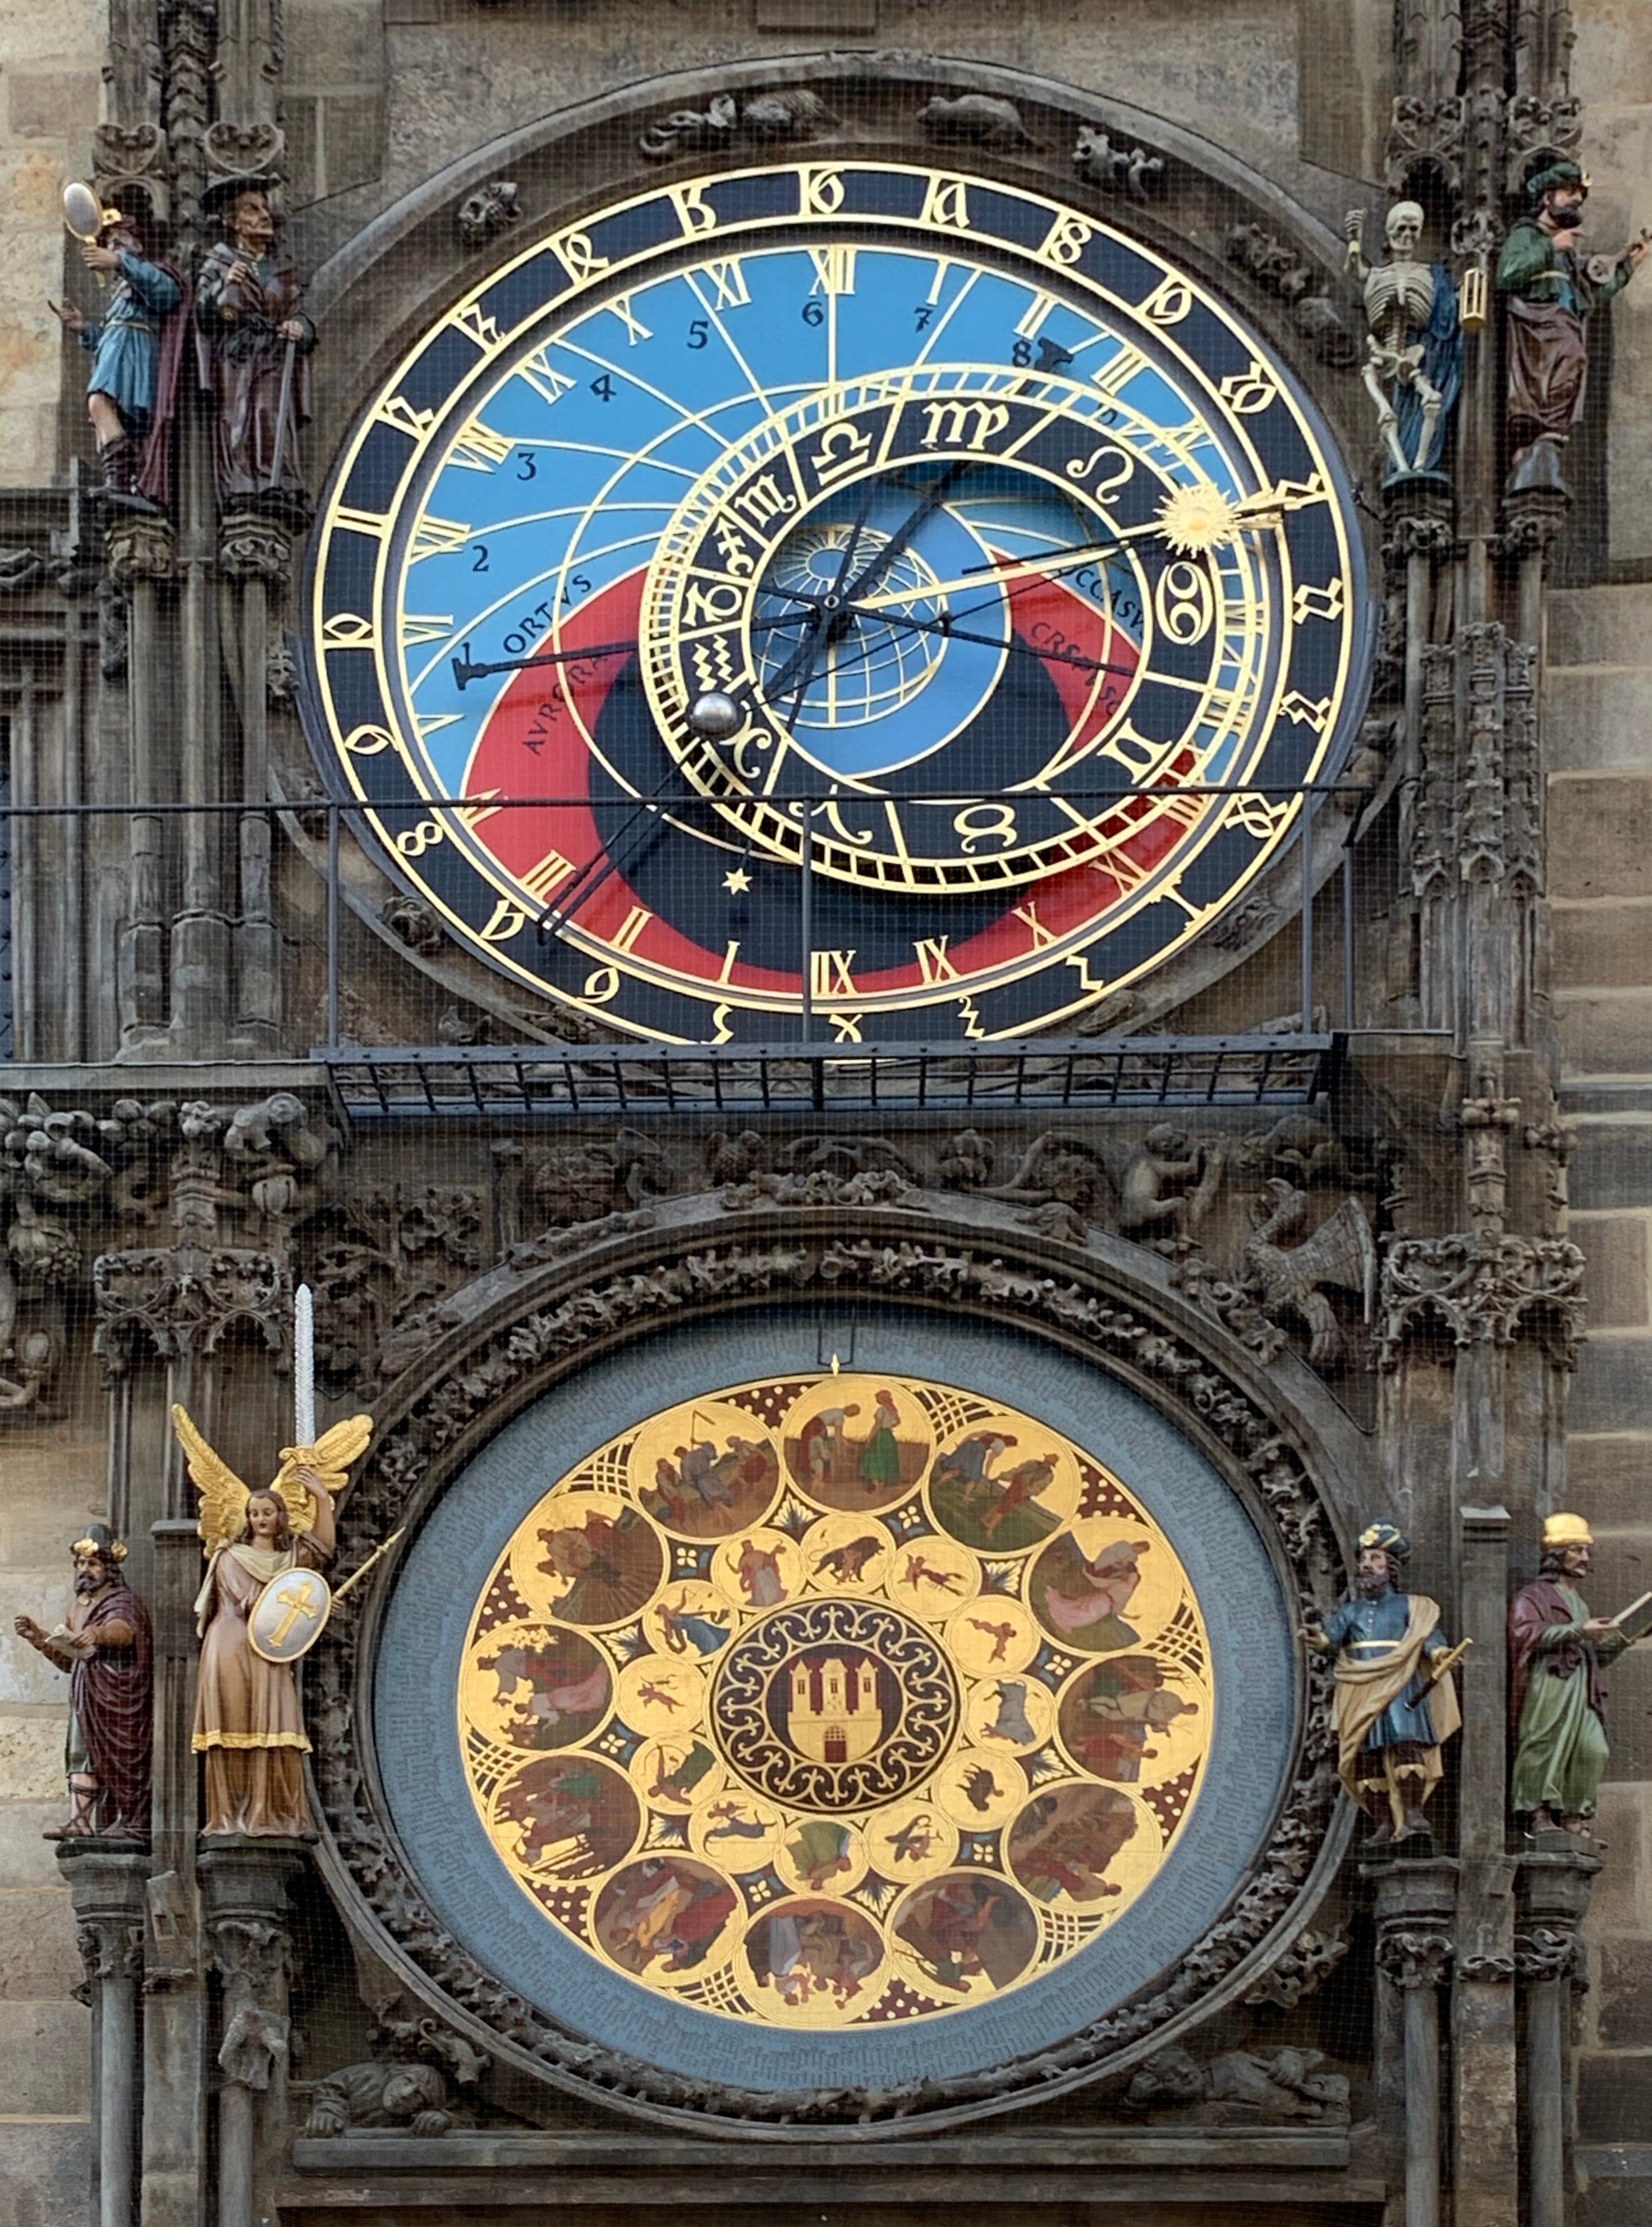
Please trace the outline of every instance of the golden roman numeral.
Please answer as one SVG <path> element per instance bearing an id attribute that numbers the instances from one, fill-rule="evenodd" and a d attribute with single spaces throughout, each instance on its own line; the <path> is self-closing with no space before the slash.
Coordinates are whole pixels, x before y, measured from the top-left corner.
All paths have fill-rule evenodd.
<path id="1" fill-rule="evenodd" d="M 1032 938 L 1032 949 L 1038 950 L 1047 948 L 1056 941 L 1055 935 L 1037 916 L 1035 903 L 1030 901 L 1027 904 L 1017 906 L 1013 909 L 1016 916 L 1028 927 Z"/>
<path id="2" fill-rule="evenodd" d="M 705 267 L 705 274 L 714 290 L 713 308 L 749 305 L 750 298 L 742 264 L 737 260 L 709 263 Z"/>
<path id="3" fill-rule="evenodd" d="M 632 295 L 615 297 L 607 305 L 625 327 L 628 346 L 633 347 L 653 337 L 652 331 L 634 315 L 631 309 Z"/>
<path id="4" fill-rule="evenodd" d="M 475 418 L 463 427 L 449 452 L 449 462 L 460 468 L 484 473 L 492 472 L 507 456 L 514 444 L 511 437 L 495 431 Z"/>
<path id="5" fill-rule="evenodd" d="M 1022 338 L 1030 339 L 1034 337 L 1052 310 L 1057 306 L 1056 297 L 1043 290 L 1036 290 L 1026 311 L 1014 327 L 1015 333 Z"/>
<path id="6" fill-rule="evenodd" d="M 851 971 L 856 953 L 852 949 L 848 951 L 815 951 L 811 954 L 811 991 L 815 999 L 822 999 L 843 994 L 852 997 L 858 993 Z"/>
<path id="7" fill-rule="evenodd" d="M 555 370 L 550 361 L 552 344 L 546 343 L 517 366 L 516 375 L 534 389 L 548 405 L 554 405 L 562 394 L 572 390 L 577 383 L 576 380 Z"/>
<path id="8" fill-rule="evenodd" d="M 833 244 L 824 247 L 813 246 L 808 250 L 816 276 L 809 290 L 812 295 L 839 296 L 855 293 L 856 250 L 852 246 Z"/>
<path id="9" fill-rule="evenodd" d="M 446 639 L 452 632 L 454 622 L 452 615 L 431 615 L 405 613 L 400 622 L 400 643 L 404 648 Z"/>
<path id="10" fill-rule="evenodd" d="M 541 904 L 545 903 L 559 886 L 573 874 L 574 868 L 571 862 L 553 848 L 550 850 L 529 869 L 518 877 L 523 887 Z"/>
<path id="11" fill-rule="evenodd" d="M 947 954 L 949 937 L 944 935 L 934 939 L 919 939 L 915 945 L 915 951 L 923 982 L 928 986 L 960 979 Z"/>
<path id="12" fill-rule="evenodd" d="M 427 514 L 416 521 L 409 548 L 409 562 L 415 562 L 437 554 L 454 553 L 463 548 L 469 538 L 471 529 L 468 525 L 445 520 Z"/>
<path id="13" fill-rule="evenodd" d="M 611 948 L 628 954 L 633 952 L 640 937 L 655 916 L 647 908 L 639 905 L 632 907 L 625 921 L 609 941 Z"/>
<path id="14" fill-rule="evenodd" d="M 1124 343 L 1109 361 L 1092 374 L 1093 382 L 1105 392 L 1117 395 L 1141 372 L 1148 367 L 1148 359 L 1143 351 L 1128 343 Z"/>

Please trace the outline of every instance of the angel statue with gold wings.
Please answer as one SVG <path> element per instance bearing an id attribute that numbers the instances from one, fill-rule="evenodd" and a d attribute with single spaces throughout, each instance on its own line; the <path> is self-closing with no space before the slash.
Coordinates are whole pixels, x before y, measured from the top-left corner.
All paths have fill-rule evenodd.
<path id="1" fill-rule="evenodd" d="M 207 1572 L 195 1605 L 201 1649 L 192 1747 L 206 1758 L 204 1835 L 304 1837 L 310 1835 L 301 1757 L 309 1751 L 290 1660 L 275 1660 L 255 1646 L 248 1623 L 267 1587 L 297 1568 L 322 1569 L 335 1548 L 335 1503 L 348 1486 L 349 1468 L 367 1449 L 373 1425 L 365 1414 L 341 1420 L 312 1444 L 283 1448 L 278 1473 L 271 1487 L 251 1491 L 207 1442 L 182 1407 L 172 1407 L 172 1422 L 201 1498 L 200 1532 L 207 1558 Z"/>

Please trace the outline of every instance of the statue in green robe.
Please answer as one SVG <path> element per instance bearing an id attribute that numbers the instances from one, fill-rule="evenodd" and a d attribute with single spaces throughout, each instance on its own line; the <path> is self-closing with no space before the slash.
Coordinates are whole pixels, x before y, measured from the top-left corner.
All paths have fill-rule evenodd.
<path id="1" fill-rule="evenodd" d="M 1563 1512 L 1546 1519 L 1540 1575 L 1515 1597 L 1508 1616 L 1510 1707 L 1516 1744 L 1511 1784 L 1511 1808 L 1534 1830 L 1557 1825 L 1577 1835 L 1587 1832 L 1610 1753 L 1604 1726 L 1605 1693 L 1599 1672 L 1625 1650 L 1632 1640 L 1617 1624 L 1593 1617 L 1575 1586 L 1591 1568 L 1592 1538 L 1584 1518 Z"/>

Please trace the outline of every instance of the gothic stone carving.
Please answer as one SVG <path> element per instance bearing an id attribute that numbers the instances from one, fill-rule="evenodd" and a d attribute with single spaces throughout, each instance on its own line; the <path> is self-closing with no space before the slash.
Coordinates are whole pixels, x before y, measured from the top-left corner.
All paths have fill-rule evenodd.
<path id="1" fill-rule="evenodd" d="M 461 202 L 455 219 L 461 242 L 467 250 L 474 252 L 521 220 L 518 185 L 511 180 L 494 179 L 478 188 Z"/>
<path id="2" fill-rule="evenodd" d="M 807 139 L 836 124 L 838 119 L 817 94 L 806 88 L 785 88 L 754 94 L 742 99 L 732 94 L 716 95 L 704 111 L 676 111 L 647 127 L 638 142 L 639 151 L 648 160 L 665 161 L 684 153 L 732 144 L 741 133 L 760 142 Z"/>
<path id="3" fill-rule="evenodd" d="M 1036 144 L 1026 130 L 1016 105 L 1007 99 L 978 93 L 965 93 L 952 97 L 939 97 L 928 102 L 918 112 L 917 122 L 927 136 L 940 142 L 1000 149 L 1028 149 Z"/>
<path id="4" fill-rule="evenodd" d="M 270 1997 L 279 1999 L 286 1969 L 288 1945 L 284 1930 L 269 1920 L 246 1916 L 227 1916 L 209 1922 L 213 1960 L 223 1982 L 223 2030 L 217 2060 L 226 2081 L 260 2093 L 268 2089 L 275 2065 L 288 2055 L 290 2022 L 284 2012 L 272 2008 Z"/>
<path id="5" fill-rule="evenodd" d="M 1288 306 L 1293 323 L 1322 361 L 1343 367 L 1352 364 L 1359 355 L 1358 345 L 1324 287 L 1324 280 L 1296 248 L 1254 223 L 1232 227 L 1223 245 L 1228 259 L 1246 271 L 1266 290 L 1274 293 Z"/>
<path id="6" fill-rule="evenodd" d="M 1264 1981 L 1244 1996 L 1247 2006 L 1272 2004 L 1289 2010 L 1317 1990 L 1347 1955 L 1349 1943 L 1336 1933 L 1325 1935 L 1305 1930 L 1271 1970 Z"/>
<path id="7" fill-rule="evenodd" d="M 1443 1986 L 1451 1976 L 1453 1961 L 1453 1943 L 1445 1934 L 1430 1931 L 1394 1930 L 1385 1932 L 1377 1946 L 1378 1968 L 1392 1983 L 1402 1990 Z"/>
<path id="8" fill-rule="evenodd" d="M 1124 192 L 1139 200 L 1146 200 L 1151 193 L 1162 188 L 1165 181 L 1165 161 L 1139 145 L 1128 147 L 1113 142 L 1105 131 L 1087 125 L 1080 130 L 1072 158 L 1073 167 L 1081 177 L 1106 191 Z"/>
<path id="9" fill-rule="evenodd" d="M 1235 2049 L 1202 2064 L 1184 2047 L 1172 2046 L 1151 2056 L 1132 2079 L 1122 2101 L 1127 2112 L 1161 2122 L 1167 2117 L 1205 2124 L 1272 2124 L 1295 2120 L 1346 2122 L 1349 2115 L 1349 2081 L 1345 2076 L 1317 2070 L 1325 2061 L 1321 2051 L 1285 2048 L 1261 2054 Z"/>
<path id="10" fill-rule="evenodd" d="M 1585 1308 L 1582 1289 L 1584 1255 L 1576 1245 L 1563 1240 L 1456 1234 L 1439 1237 L 1400 1239 L 1388 1245 L 1381 1267 L 1376 1358 L 1381 1369 L 1396 1367 L 1404 1341 L 1433 1312 L 1460 1349 L 1479 1342 L 1512 1345 L 1531 1324 L 1543 1329 L 1561 1366 L 1575 1367 Z"/>
<path id="11" fill-rule="evenodd" d="M 899 1293 L 1052 1330 L 1146 1378 L 1249 1477 L 1277 1528 L 1303 1611 L 1330 1602 L 1338 1565 L 1330 1525 L 1300 1457 L 1243 1389 L 1174 1330 L 1094 1286 L 958 1247 L 892 1237 L 832 1235 L 829 1219 L 799 1214 L 779 1241 L 707 1245 L 535 1305 L 462 1356 L 386 1433 L 344 1515 L 345 1551 L 373 1542 L 402 1519 L 406 1497 L 465 1439 L 600 1342 L 671 1321 L 684 1311 L 816 1290 Z M 1156 1994 L 1115 2010 L 1057 2048 L 990 2072 L 954 2081 L 922 2081 L 881 2092 L 755 2093 L 677 2077 L 566 2033 L 460 1947 L 426 1905 L 372 1809 L 363 1764 L 353 1747 L 357 1607 L 348 1604 L 335 1619 L 313 1656 L 309 1701 L 322 1803 L 335 1848 L 377 1919 L 450 1999 L 525 2055 L 638 2104 L 772 2122 L 894 2120 L 1020 2088 L 1078 2083 L 1207 1997 L 1292 1910 L 1321 1852 L 1337 1794 L 1326 1678 L 1317 1664 L 1310 1669 L 1302 1763 L 1260 1864 L 1227 1911 Z"/>

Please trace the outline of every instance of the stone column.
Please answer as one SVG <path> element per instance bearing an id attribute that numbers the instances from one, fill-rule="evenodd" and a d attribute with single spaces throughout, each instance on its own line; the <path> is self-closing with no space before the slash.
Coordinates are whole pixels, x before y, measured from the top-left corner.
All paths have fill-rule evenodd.
<path id="1" fill-rule="evenodd" d="M 1456 1863 L 1450 1860 L 1398 1860 L 1365 1868 L 1375 1886 L 1381 1999 L 1377 2007 L 1379 2043 L 1400 2027 L 1400 2065 L 1378 2064 L 1379 2086 L 1391 2094 L 1402 2083 L 1405 2150 L 1404 2227 L 1441 2227 L 1441 2045 L 1438 1993 L 1450 1976 L 1454 1955 L 1451 1927 L 1456 1905 Z"/>
<path id="2" fill-rule="evenodd" d="M 1506 1613 L 1509 1516 L 1501 1505 L 1461 1509 L 1461 1636 L 1475 1643 L 1463 1666 L 1464 1725 L 1461 1749 L 1457 1952 L 1451 2007 L 1457 2227 L 1502 2227 L 1517 2214 L 1519 2127 L 1513 1990 L 1514 1860 L 1506 1854 Z"/>
<path id="3" fill-rule="evenodd" d="M 216 2059 L 222 2077 L 218 2096 L 218 2160 L 214 2227 L 255 2227 L 257 2192 L 285 2121 L 289 2035 L 287 1895 L 289 1884 L 303 1868 L 309 1853 L 302 1841 L 227 1838 L 203 1841 L 199 1858 L 211 1959 L 220 1982 Z"/>
<path id="4" fill-rule="evenodd" d="M 1525 1991 L 1526 2057 L 1525 2142 L 1528 2227 L 1566 2227 L 1568 2147 L 1572 2101 L 1568 2061 L 1571 1994 L 1579 1955 L 1578 1931 L 1602 1861 L 1579 1847 L 1578 1853 L 1543 1853 L 1528 1856 L 1521 1862 L 1514 1966 Z"/>
<path id="5" fill-rule="evenodd" d="M 136 2218 L 137 2135 L 139 2101 L 139 1988 L 144 1969 L 145 1886 L 150 1859 L 145 1851 L 89 1839 L 60 1843 L 59 1861 L 71 1891 L 77 1924 L 77 1941 L 87 1975 L 82 1994 L 92 2012 L 92 2096 L 96 2227 L 132 2227 Z"/>

